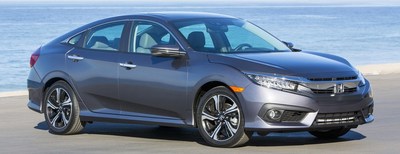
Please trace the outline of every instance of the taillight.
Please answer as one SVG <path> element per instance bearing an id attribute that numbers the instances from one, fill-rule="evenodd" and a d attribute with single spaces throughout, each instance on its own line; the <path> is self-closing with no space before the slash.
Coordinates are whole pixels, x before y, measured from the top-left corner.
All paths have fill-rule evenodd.
<path id="1" fill-rule="evenodd" d="M 40 49 L 42 48 L 38 48 L 35 52 L 32 53 L 30 60 L 30 67 L 32 68 L 34 66 L 40 55 Z"/>

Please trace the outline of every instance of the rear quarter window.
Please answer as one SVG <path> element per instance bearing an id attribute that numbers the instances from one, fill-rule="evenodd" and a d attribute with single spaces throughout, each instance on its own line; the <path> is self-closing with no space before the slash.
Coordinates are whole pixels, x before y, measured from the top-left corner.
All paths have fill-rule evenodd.
<path id="1" fill-rule="evenodd" d="M 77 45 L 82 36 L 82 34 L 78 34 L 80 35 L 77 35 L 71 38 L 67 43 L 73 45 Z"/>

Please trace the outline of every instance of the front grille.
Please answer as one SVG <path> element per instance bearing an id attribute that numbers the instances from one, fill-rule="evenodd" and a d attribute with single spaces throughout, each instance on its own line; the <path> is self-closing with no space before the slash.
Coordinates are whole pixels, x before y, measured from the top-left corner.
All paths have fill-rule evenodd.
<path id="1" fill-rule="evenodd" d="M 310 89 L 314 92 L 312 93 L 319 94 L 332 94 L 334 93 L 334 89 L 332 88 L 328 88 L 330 89 Z M 349 88 L 345 87 L 344 92 L 345 93 L 352 93 L 357 91 L 357 87 L 351 88 Z"/>
<path id="2" fill-rule="evenodd" d="M 284 111 L 281 117 L 281 121 L 284 122 L 298 122 L 302 120 L 306 116 L 307 112 L 295 111 Z"/>
<path id="3" fill-rule="evenodd" d="M 341 113 L 319 113 L 316 118 L 314 122 L 314 125 L 319 125 L 317 126 L 326 125 L 345 124 L 356 124 L 360 122 L 360 119 L 362 116 L 361 112 L 345 112 Z"/>
<path id="4" fill-rule="evenodd" d="M 308 78 L 308 80 L 313 81 L 336 81 L 349 80 L 353 80 L 357 79 L 357 76 L 351 76 L 349 77 L 345 77 L 329 78 Z"/>

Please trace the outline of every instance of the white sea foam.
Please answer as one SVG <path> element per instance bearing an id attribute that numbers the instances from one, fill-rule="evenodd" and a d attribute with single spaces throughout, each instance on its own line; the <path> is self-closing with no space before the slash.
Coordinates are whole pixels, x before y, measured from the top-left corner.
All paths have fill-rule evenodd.
<path id="1" fill-rule="evenodd" d="M 305 14 L 303 15 L 288 15 L 286 16 L 290 18 L 294 18 L 309 19 L 336 19 L 339 17 L 333 16 L 319 15 Z"/>

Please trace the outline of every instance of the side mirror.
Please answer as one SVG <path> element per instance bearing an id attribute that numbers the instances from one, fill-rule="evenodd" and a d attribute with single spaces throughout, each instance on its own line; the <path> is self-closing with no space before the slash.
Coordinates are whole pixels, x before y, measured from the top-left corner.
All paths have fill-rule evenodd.
<path id="1" fill-rule="evenodd" d="M 281 41 L 285 44 L 285 45 L 291 49 L 294 47 L 294 44 L 290 42 Z"/>
<path id="2" fill-rule="evenodd" d="M 182 51 L 181 51 L 179 47 L 176 45 L 156 45 L 151 48 L 151 54 L 155 56 L 164 57 L 181 57 L 185 55 L 187 53 Z"/>
<path id="3" fill-rule="evenodd" d="M 294 52 L 299 52 L 303 50 L 299 49 L 294 48 L 294 44 L 290 42 L 281 41 L 283 42 L 281 43 L 283 43 Z"/>

